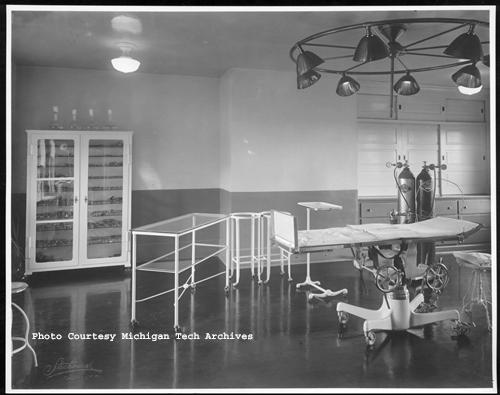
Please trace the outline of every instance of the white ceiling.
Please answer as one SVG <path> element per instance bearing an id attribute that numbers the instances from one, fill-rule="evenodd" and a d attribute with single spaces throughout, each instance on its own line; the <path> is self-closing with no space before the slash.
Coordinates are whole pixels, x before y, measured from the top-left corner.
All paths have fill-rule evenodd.
<path id="1" fill-rule="evenodd" d="M 146 12 L 117 8 L 115 12 L 91 11 L 75 8 L 75 11 L 14 11 L 12 15 L 12 53 L 14 64 L 21 65 L 112 70 L 110 59 L 120 54 L 117 44 L 121 41 L 133 42 L 136 48 L 131 55 L 142 62 L 140 72 L 166 74 L 176 74 L 218 77 L 231 68 L 250 68 L 295 71 L 295 66 L 289 56 L 289 50 L 295 42 L 315 33 L 335 27 L 362 22 L 399 18 L 412 18 L 435 17 L 475 19 L 488 22 L 489 16 L 488 10 L 376 11 L 326 11 L 320 7 L 307 11 L 286 12 L 278 7 L 276 12 L 165 12 L 158 10 Z M 142 25 L 142 32 L 137 34 L 113 31 L 110 20 L 117 15 L 132 16 L 139 19 Z M 424 83 L 439 83 L 440 79 L 450 74 L 450 70 L 421 73 Z M 425 65 L 432 65 L 428 57 L 406 56 L 405 61 L 410 68 Z M 355 46 L 361 37 L 361 31 L 342 37 L 346 40 L 345 45 Z M 399 40 L 403 44 L 422 37 L 418 31 L 409 31 Z M 442 31 L 449 26 L 426 25 L 425 34 Z M 456 31 L 439 39 L 443 44 L 447 44 L 462 31 Z M 481 40 L 488 40 L 488 29 L 476 29 Z M 485 66 L 478 64 L 486 84 L 489 71 Z M 330 56 L 339 55 L 339 52 L 330 52 Z M 489 53 L 488 46 L 484 45 L 484 52 Z"/>

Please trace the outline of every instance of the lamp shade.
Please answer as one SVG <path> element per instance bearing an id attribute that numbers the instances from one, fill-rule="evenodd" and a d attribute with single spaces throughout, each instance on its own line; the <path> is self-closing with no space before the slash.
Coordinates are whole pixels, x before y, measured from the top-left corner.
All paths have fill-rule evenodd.
<path id="1" fill-rule="evenodd" d="M 490 55 L 488 54 L 483 56 L 482 62 L 485 66 L 490 67 Z"/>
<path id="2" fill-rule="evenodd" d="M 336 92 L 339 96 L 346 97 L 350 96 L 355 93 L 360 89 L 360 84 L 355 80 L 351 77 L 344 75 L 343 75 L 339 81 L 337 87 Z"/>
<path id="3" fill-rule="evenodd" d="M 369 62 L 374 61 L 385 58 L 389 55 L 389 51 L 387 47 L 383 41 L 377 36 L 372 34 L 368 28 L 366 35 L 361 39 L 356 48 L 353 58 L 354 61 L 361 62 Z"/>
<path id="4" fill-rule="evenodd" d="M 297 88 L 299 89 L 303 89 L 307 88 L 311 86 L 315 83 L 321 78 L 321 74 L 313 70 L 311 70 L 311 71 L 300 76 L 298 74 L 297 79 Z"/>
<path id="5" fill-rule="evenodd" d="M 112 65 L 116 70 L 121 72 L 124 73 L 128 73 L 135 72 L 139 67 L 141 63 L 137 60 L 129 56 L 123 55 L 121 57 L 115 58 L 111 60 Z"/>
<path id="6" fill-rule="evenodd" d="M 462 86 L 458 86 L 458 89 L 460 93 L 467 95 L 473 95 L 479 93 L 482 89 L 483 86 L 482 85 L 476 88 L 470 88 Z"/>
<path id="7" fill-rule="evenodd" d="M 453 40 L 452 42 L 444 51 L 445 54 L 456 58 L 463 59 L 468 59 L 476 61 L 483 58 L 483 52 L 481 43 L 479 37 L 471 31 L 462 34 Z"/>
<path id="8" fill-rule="evenodd" d="M 482 85 L 481 80 L 481 76 L 479 71 L 475 65 L 471 64 L 460 69 L 452 75 L 452 79 L 458 86 L 462 86 L 468 88 L 477 88 Z"/>
<path id="9" fill-rule="evenodd" d="M 396 92 L 400 95 L 408 96 L 413 95 L 419 92 L 420 88 L 417 82 L 414 77 L 409 74 L 409 72 L 399 79 L 395 84 L 393 88 L 395 92 Z"/>
<path id="10" fill-rule="evenodd" d="M 296 63 L 297 67 L 297 76 L 301 76 L 309 72 L 324 62 L 324 60 L 317 55 L 312 52 L 308 51 L 303 51 L 298 55 Z"/>

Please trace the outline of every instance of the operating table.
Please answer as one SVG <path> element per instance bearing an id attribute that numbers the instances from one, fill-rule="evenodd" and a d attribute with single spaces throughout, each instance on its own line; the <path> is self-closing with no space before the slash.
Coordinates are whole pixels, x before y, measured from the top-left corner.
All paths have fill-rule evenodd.
<path id="1" fill-rule="evenodd" d="M 271 239 L 287 254 L 297 254 L 333 250 L 339 248 L 350 248 L 354 256 L 354 266 L 359 269 L 367 269 L 374 274 L 377 288 L 383 292 L 383 301 L 379 310 L 372 310 L 341 302 L 336 305 L 340 324 L 345 325 L 349 314 L 365 319 L 363 327 L 366 343 L 371 347 L 376 341 L 375 331 L 388 330 L 404 330 L 444 320 L 452 320 L 456 322 L 455 329 L 460 335 L 460 316 L 458 310 L 449 310 L 424 313 L 414 311 L 424 302 L 423 293 L 418 293 L 413 300 L 409 301 L 409 292 L 406 285 L 409 278 L 415 275 L 408 272 L 421 273 L 429 287 L 440 290 L 445 286 L 448 280 L 446 267 L 441 264 L 434 265 L 429 263 L 421 265 L 416 260 L 416 243 L 426 241 L 456 240 L 458 244 L 482 226 L 472 222 L 444 217 L 438 217 L 410 224 L 366 224 L 320 229 L 298 231 L 296 217 L 287 213 L 271 211 Z M 378 266 L 377 254 L 390 263 Z M 391 245 L 391 256 L 382 248 Z M 424 266 L 425 271 L 420 270 Z"/>

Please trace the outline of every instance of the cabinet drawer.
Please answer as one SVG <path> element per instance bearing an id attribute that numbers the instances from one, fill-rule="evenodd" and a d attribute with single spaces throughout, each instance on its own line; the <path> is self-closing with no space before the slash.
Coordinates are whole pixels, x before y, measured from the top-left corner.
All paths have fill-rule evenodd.
<path id="1" fill-rule="evenodd" d="M 460 219 L 473 222 L 480 224 L 484 227 L 486 228 L 490 228 L 491 226 L 491 214 L 462 214 L 461 216 L 460 214 Z"/>
<path id="2" fill-rule="evenodd" d="M 491 209 L 490 208 L 490 199 L 465 199 L 463 200 L 461 199 L 458 201 L 459 205 L 459 213 L 490 213 Z"/>
<path id="3" fill-rule="evenodd" d="M 390 223 L 390 219 L 389 216 L 384 216 L 386 217 L 365 217 L 360 219 L 360 223 L 362 224 L 381 223 Z"/>
<path id="4" fill-rule="evenodd" d="M 392 210 L 396 210 L 398 204 L 394 201 L 395 202 L 360 202 L 360 218 L 371 217 L 387 217 L 389 220 L 389 214 Z"/>
<path id="5" fill-rule="evenodd" d="M 436 200 L 434 206 L 434 211 L 436 216 L 444 216 L 453 215 L 458 213 L 457 208 L 457 200 Z"/>

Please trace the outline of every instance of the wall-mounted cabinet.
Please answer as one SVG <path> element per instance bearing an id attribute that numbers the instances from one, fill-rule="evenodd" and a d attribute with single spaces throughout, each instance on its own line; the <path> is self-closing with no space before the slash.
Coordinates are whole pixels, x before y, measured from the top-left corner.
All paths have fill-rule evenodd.
<path id="1" fill-rule="evenodd" d="M 440 125 L 440 158 L 441 162 L 447 165 L 447 170 L 441 173 L 441 192 L 443 195 L 452 194 L 490 194 L 490 173 L 489 154 L 487 148 L 486 126 L 483 124 L 458 124 L 444 124 Z"/>
<path id="2" fill-rule="evenodd" d="M 358 192 L 360 196 L 386 196 L 395 194 L 394 168 L 386 168 L 386 162 L 407 162 L 416 178 L 424 163 L 438 165 L 445 164 L 447 168 L 430 174 L 436 176 L 436 191 L 438 195 L 475 194 L 490 194 L 490 165 L 488 149 L 486 124 L 470 122 L 417 123 L 398 121 L 376 121 L 358 120 Z"/>
<path id="3" fill-rule="evenodd" d="M 485 101 L 480 99 L 458 99 L 445 97 L 442 93 L 436 92 L 421 92 L 416 95 L 408 96 L 394 96 L 393 116 L 390 118 L 390 96 L 378 94 L 357 94 L 358 118 L 365 119 L 385 119 L 404 120 L 427 121 L 474 122 L 485 122 Z"/>
<path id="4" fill-rule="evenodd" d="M 380 122 L 376 123 L 361 120 L 358 124 L 358 192 L 360 196 L 393 195 L 397 192 L 393 177 L 394 167 L 387 168 L 387 163 L 402 162 L 407 161 L 414 171 L 419 171 L 424 162 L 438 164 L 439 158 L 439 134 L 437 125 L 402 123 L 393 122 L 389 123 Z"/>
<path id="5" fill-rule="evenodd" d="M 129 265 L 129 248 L 128 231 L 130 227 L 131 153 L 132 132 L 82 131 L 54 131 L 28 130 L 26 245 L 26 274 L 42 271 L 96 267 L 116 265 Z"/>

